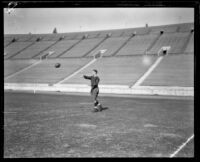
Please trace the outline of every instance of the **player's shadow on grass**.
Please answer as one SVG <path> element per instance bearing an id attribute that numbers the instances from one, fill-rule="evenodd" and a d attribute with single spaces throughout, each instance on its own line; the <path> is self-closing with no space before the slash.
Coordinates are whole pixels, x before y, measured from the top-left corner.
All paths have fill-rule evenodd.
<path id="1" fill-rule="evenodd" d="M 109 109 L 108 107 L 102 107 L 101 110 L 102 111 Z"/>

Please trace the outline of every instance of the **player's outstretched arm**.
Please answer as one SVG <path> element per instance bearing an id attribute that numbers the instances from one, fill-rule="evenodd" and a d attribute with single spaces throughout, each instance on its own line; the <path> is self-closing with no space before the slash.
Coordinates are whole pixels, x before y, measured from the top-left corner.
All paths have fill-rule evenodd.
<path id="1" fill-rule="evenodd" d="M 89 76 L 83 75 L 84 78 L 87 79 L 91 80 L 91 76 Z"/>

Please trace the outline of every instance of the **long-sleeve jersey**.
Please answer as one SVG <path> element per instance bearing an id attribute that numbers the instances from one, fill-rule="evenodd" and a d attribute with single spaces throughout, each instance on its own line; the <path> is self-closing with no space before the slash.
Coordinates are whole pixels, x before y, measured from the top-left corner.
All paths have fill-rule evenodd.
<path id="1" fill-rule="evenodd" d="M 91 90 L 95 89 L 93 88 L 98 88 L 98 85 L 100 80 L 98 76 L 94 77 L 96 76 L 85 76 L 84 74 L 84 78 L 87 79 L 91 80 L 91 87 L 92 89 Z"/>

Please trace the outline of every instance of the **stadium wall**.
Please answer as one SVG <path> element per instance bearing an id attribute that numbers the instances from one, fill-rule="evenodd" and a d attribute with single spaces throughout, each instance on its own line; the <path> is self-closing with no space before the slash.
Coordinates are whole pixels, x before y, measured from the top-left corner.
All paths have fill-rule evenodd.
<path id="1" fill-rule="evenodd" d="M 194 88 L 192 87 L 171 87 L 151 86 L 139 86 L 133 87 L 131 88 L 127 86 L 117 85 L 101 85 L 99 86 L 100 90 L 100 93 L 117 94 L 126 94 L 135 95 L 133 94 L 142 95 L 159 95 L 178 96 L 194 96 Z M 7 90 L 13 90 L 32 91 L 34 92 L 39 91 L 43 91 L 68 92 L 84 92 L 89 93 L 90 91 L 90 87 L 89 85 L 71 84 L 58 84 L 54 85 L 42 84 L 29 84 L 11 83 L 5 83 L 4 85 L 4 89 Z"/>

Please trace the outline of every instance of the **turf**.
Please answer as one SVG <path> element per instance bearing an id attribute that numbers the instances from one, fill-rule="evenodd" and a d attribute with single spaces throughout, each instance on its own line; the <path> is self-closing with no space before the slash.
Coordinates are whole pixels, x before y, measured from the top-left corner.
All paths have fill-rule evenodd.
<path id="1" fill-rule="evenodd" d="M 138 98 L 100 97 L 101 104 L 108 109 L 95 113 L 91 112 L 92 108 L 92 103 L 89 96 L 60 95 L 52 94 L 10 93 L 12 92 L 5 92 L 4 99 L 4 157 L 9 158 L 18 157 L 16 158 L 27 157 L 168 157 L 183 143 L 194 133 L 194 114 L 193 105 L 194 101 L 189 99 L 164 99 Z M 192 140 L 175 156 L 180 157 L 194 157 L 194 144 Z"/>

